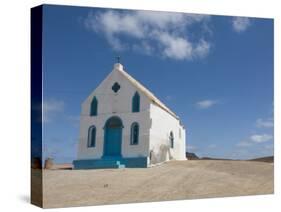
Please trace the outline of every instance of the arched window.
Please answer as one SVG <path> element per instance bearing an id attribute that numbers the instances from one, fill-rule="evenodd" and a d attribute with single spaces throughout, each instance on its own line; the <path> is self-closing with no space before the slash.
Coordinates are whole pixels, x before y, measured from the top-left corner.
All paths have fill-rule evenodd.
<path id="1" fill-rule="evenodd" d="M 140 96 L 137 91 L 136 93 L 135 91 L 135 93 L 132 99 L 132 112 L 139 112 L 140 110 Z"/>
<path id="2" fill-rule="evenodd" d="M 174 136 L 172 131 L 171 130 L 169 138 L 170 142 L 170 147 L 173 148 L 174 148 Z"/>
<path id="3" fill-rule="evenodd" d="M 139 127 L 138 123 L 134 122 L 131 126 L 131 130 L 130 143 L 132 145 L 137 145 L 139 141 Z"/>
<path id="4" fill-rule="evenodd" d="M 98 108 L 98 101 L 96 97 L 94 97 L 91 103 L 90 114 L 92 116 L 97 116 Z"/>
<path id="5" fill-rule="evenodd" d="M 95 147 L 96 143 L 96 128 L 95 126 L 91 126 L 88 131 L 88 147 Z"/>

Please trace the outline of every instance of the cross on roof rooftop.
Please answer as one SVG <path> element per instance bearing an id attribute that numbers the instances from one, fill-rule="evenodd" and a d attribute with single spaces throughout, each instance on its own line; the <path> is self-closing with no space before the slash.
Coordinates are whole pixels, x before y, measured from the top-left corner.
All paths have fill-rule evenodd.
<path id="1" fill-rule="evenodd" d="M 121 60 L 120 56 L 116 56 L 116 59 L 117 63 L 120 63 L 120 58 Z"/>

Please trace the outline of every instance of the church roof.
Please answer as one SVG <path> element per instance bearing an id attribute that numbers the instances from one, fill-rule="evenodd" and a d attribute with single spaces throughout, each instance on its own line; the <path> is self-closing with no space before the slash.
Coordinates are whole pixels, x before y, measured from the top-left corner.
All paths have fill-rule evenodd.
<path id="1" fill-rule="evenodd" d="M 130 75 L 123 69 L 123 65 L 119 63 L 116 63 L 114 66 L 114 70 L 116 70 L 118 71 L 126 78 L 140 91 L 153 103 L 164 110 L 177 119 L 179 119 L 179 117 L 173 112 L 163 103 L 151 92 L 144 86 L 138 81 L 135 79 Z"/>

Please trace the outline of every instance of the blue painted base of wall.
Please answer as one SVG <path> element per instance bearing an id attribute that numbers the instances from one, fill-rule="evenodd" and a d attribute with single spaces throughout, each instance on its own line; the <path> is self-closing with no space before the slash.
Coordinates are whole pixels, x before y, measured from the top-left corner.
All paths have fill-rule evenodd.
<path id="1" fill-rule="evenodd" d="M 146 168 L 147 166 L 147 157 L 124 158 L 120 157 L 103 157 L 105 158 L 97 159 L 75 160 L 73 161 L 73 165 L 74 169 L 97 169 L 116 168 Z"/>

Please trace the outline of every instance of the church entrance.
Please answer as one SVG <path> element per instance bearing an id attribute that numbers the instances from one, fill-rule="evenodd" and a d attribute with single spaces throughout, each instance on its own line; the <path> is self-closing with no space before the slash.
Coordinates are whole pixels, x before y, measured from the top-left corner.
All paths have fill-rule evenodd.
<path id="1" fill-rule="evenodd" d="M 110 118 L 106 121 L 106 123 L 104 127 L 105 132 L 104 141 L 104 151 L 103 155 L 104 157 L 111 156 L 121 156 L 122 138 L 122 130 L 123 126 L 122 121 L 119 117 L 115 116 Z"/>

